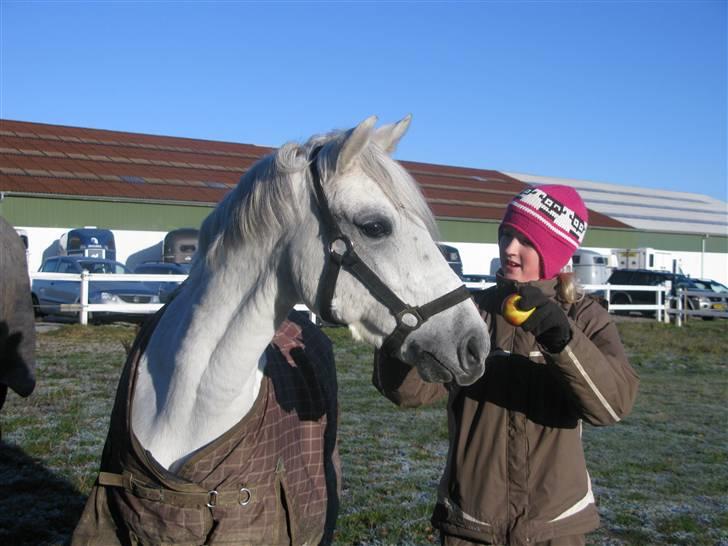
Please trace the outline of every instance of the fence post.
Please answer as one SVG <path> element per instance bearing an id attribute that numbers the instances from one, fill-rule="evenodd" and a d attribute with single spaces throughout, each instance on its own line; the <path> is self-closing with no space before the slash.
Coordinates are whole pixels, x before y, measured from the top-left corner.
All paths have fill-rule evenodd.
<path id="1" fill-rule="evenodd" d="M 676 304 L 677 309 L 676 320 L 676 325 L 681 328 L 682 324 L 682 290 L 678 289 L 677 293 Z"/>
<path id="2" fill-rule="evenodd" d="M 663 313 L 664 313 L 664 324 L 670 324 L 670 308 L 672 297 L 666 289 L 665 293 Z"/>
<path id="3" fill-rule="evenodd" d="M 88 325 L 88 282 L 89 272 L 84 269 L 81 273 L 80 300 L 81 309 L 80 314 L 80 325 Z"/>
<path id="4" fill-rule="evenodd" d="M 661 298 L 663 291 L 663 287 L 661 287 L 655 291 L 655 303 L 657 307 L 655 314 L 657 322 L 662 322 L 662 317 Z"/>
<path id="5" fill-rule="evenodd" d="M 610 312 L 611 300 L 610 293 L 610 289 L 608 285 L 606 289 L 607 310 L 608 314 Z"/>

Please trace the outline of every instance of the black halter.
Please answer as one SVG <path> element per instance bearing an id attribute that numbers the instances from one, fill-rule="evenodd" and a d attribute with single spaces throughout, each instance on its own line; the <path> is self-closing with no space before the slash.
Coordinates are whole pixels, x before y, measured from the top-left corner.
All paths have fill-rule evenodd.
<path id="1" fill-rule="evenodd" d="M 409 333 L 417 329 L 431 317 L 469 298 L 470 294 L 466 287 L 462 285 L 448 293 L 426 304 L 414 307 L 405 303 L 391 291 L 373 271 L 358 256 L 349 237 L 343 234 L 332 214 L 322 186 L 319 170 L 316 165 L 316 159 L 321 149 L 320 145 L 312 151 L 310 158 L 310 168 L 315 192 L 325 233 L 329 240 L 327 251 L 329 260 L 325 267 L 319 288 L 320 313 L 324 321 L 341 324 L 331 313 L 331 304 L 340 270 L 342 266 L 361 282 L 378 301 L 388 308 L 396 321 L 396 327 L 383 343 L 382 350 L 392 355 L 401 345 Z"/>

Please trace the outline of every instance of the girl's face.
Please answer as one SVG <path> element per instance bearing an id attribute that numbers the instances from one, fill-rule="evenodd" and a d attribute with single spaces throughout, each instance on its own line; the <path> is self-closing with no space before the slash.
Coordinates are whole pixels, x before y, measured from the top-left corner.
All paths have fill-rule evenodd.
<path id="1" fill-rule="evenodd" d="M 508 226 L 506 226 L 501 229 L 500 237 L 498 243 L 503 276 L 507 279 L 519 282 L 525 282 L 539 280 L 540 276 L 540 256 L 529 240 L 524 235 Z"/>

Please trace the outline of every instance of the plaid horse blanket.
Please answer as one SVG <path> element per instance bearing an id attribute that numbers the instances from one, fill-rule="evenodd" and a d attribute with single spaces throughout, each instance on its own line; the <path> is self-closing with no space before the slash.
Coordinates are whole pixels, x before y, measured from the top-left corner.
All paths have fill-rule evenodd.
<path id="1" fill-rule="evenodd" d="M 258 397 L 251 410 L 238 424 L 192 457 L 174 475 L 161 467 L 130 432 L 130 409 L 138 363 L 163 310 L 140 331 L 128 357 L 119 384 L 99 474 L 73 536 L 72 545 L 105 544 L 183 545 L 220 544 L 253 545 L 309 545 L 330 543 L 338 510 L 340 487 L 340 462 L 337 444 L 337 385 L 331 342 L 315 325 L 298 313 L 292 313 L 279 329 L 268 348 L 265 375 Z"/>

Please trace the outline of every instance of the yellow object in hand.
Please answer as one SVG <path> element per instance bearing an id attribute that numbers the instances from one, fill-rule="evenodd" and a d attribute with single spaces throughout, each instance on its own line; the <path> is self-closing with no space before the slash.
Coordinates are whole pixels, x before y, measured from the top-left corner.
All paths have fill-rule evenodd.
<path id="1" fill-rule="evenodd" d="M 526 310 L 521 310 L 515 305 L 521 298 L 520 294 L 514 293 L 505 298 L 502 305 L 501 312 L 506 321 L 515 326 L 519 326 L 525 322 L 531 315 L 535 311 L 536 307 Z"/>

